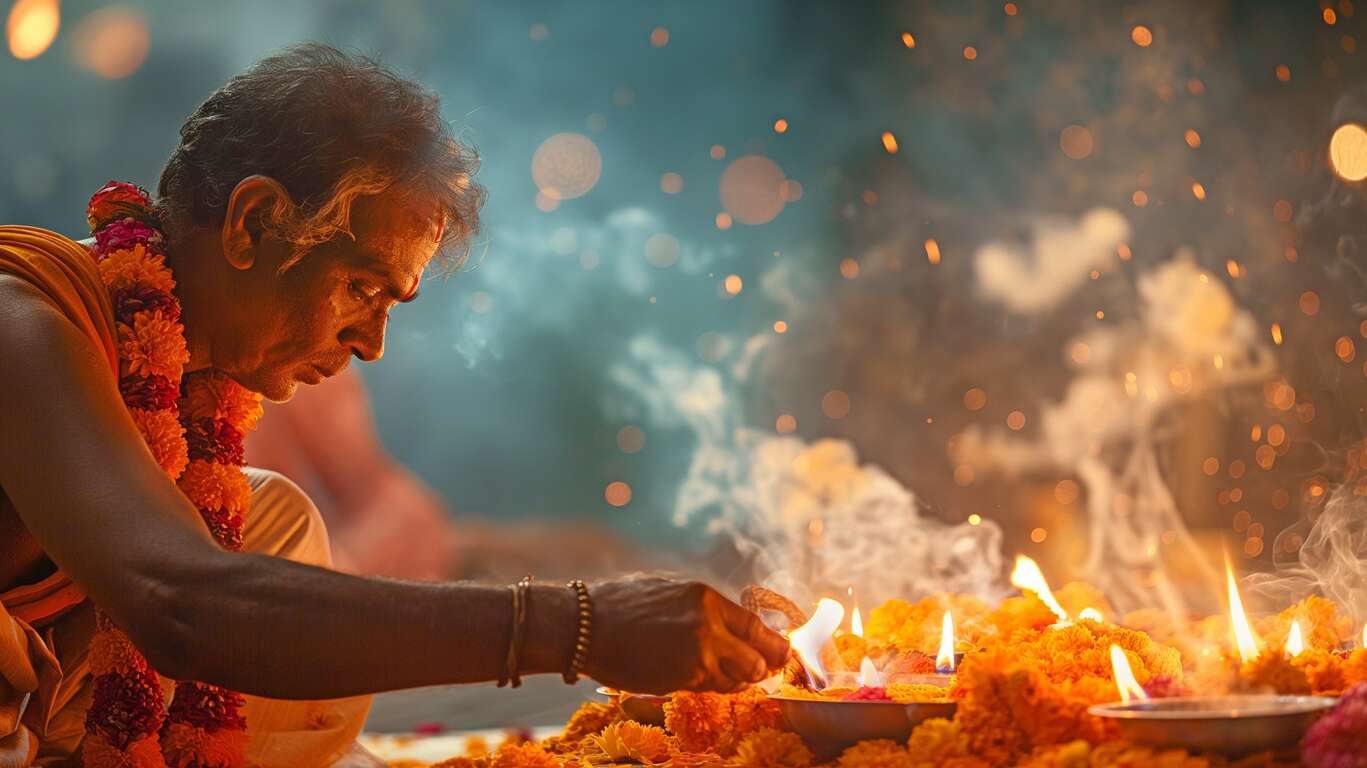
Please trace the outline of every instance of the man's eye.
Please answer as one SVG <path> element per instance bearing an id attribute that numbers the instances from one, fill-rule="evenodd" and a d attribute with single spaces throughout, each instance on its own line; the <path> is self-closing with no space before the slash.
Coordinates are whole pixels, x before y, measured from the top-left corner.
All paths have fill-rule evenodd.
<path id="1" fill-rule="evenodd" d="M 355 299 L 359 301 L 369 300 L 374 298 L 379 294 L 380 288 L 361 280 L 351 280 L 348 285 L 350 295 Z"/>

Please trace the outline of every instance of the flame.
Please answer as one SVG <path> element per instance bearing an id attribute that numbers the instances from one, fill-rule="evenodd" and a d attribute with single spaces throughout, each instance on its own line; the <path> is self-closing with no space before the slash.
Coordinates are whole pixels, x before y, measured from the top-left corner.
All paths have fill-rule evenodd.
<path id="1" fill-rule="evenodd" d="M 1018 555 L 1011 577 L 1011 583 L 1019 589 L 1032 591 L 1057 616 L 1060 622 L 1067 622 L 1069 617 L 1054 597 L 1040 569 L 1034 560 L 1024 555 Z"/>
<path id="2" fill-rule="evenodd" d="M 1244 611 L 1231 566 L 1227 560 L 1227 582 L 1231 617 L 1236 643 L 1242 660 L 1246 663 L 1255 659 L 1259 654 L 1259 642 L 1250 625 Z"/>
<path id="3" fill-rule="evenodd" d="M 883 677 L 870 658 L 866 656 L 862 659 L 859 675 L 859 681 L 861 686 L 866 687 L 879 688 L 884 687 L 884 682 Z"/>
<path id="4" fill-rule="evenodd" d="M 1118 645 L 1112 644 L 1110 648 L 1110 652 L 1116 686 L 1122 703 L 1129 703 L 1132 698 L 1145 699 L 1149 698 L 1134 676 L 1124 651 Z"/>
<path id="5" fill-rule="evenodd" d="M 849 587 L 846 594 L 850 596 L 853 605 L 853 609 L 851 619 L 851 634 L 858 637 L 864 637 L 864 632 L 862 619 L 857 600 L 854 599 L 853 588 Z"/>
<path id="6" fill-rule="evenodd" d="M 843 620 L 845 612 L 844 606 L 837 601 L 829 598 L 822 598 L 809 621 L 789 634 L 791 647 L 800 659 L 813 687 L 820 689 L 826 686 L 825 671 L 820 662 L 820 650 L 830 639 Z"/>
<path id="7" fill-rule="evenodd" d="M 1293 658 L 1301 653 L 1305 650 L 1304 640 L 1301 628 L 1298 620 L 1293 620 L 1285 646 L 1285 652 L 1288 658 Z"/>
<path id="8" fill-rule="evenodd" d="M 947 610 L 944 615 L 942 626 L 942 639 L 936 659 L 936 672 L 951 672 L 955 669 L 954 651 L 955 643 L 952 613 Z"/>
<path id="9" fill-rule="evenodd" d="M 6 33 L 11 54 L 16 58 L 23 60 L 35 58 L 43 53 L 51 44 L 57 35 L 60 25 L 60 13 L 58 0 L 17 0 L 10 10 L 6 25 Z"/>
<path id="10" fill-rule="evenodd" d="M 1090 620 L 1100 623 L 1105 621 L 1103 614 L 1095 608 L 1091 607 L 1085 607 L 1078 615 L 1078 620 Z"/>

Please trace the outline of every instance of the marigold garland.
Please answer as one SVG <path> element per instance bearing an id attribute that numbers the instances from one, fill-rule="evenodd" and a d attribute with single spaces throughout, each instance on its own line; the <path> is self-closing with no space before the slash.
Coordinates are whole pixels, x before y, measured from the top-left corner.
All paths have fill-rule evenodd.
<path id="1" fill-rule="evenodd" d="M 242 441 L 259 416 L 261 399 L 215 371 L 196 373 L 181 379 L 189 356 L 173 276 L 165 261 L 164 242 L 149 196 L 135 185 L 110 182 L 92 197 L 86 214 L 96 241 L 91 251 L 115 309 L 120 361 L 119 390 L 133 420 L 158 464 L 196 506 L 220 545 L 235 550 L 242 546 L 242 527 L 251 494 L 242 468 Z M 194 681 L 178 681 L 169 710 L 165 707 L 158 676 L 127 636 L 102 612 L 97 612 L 97 630 L 90 643 L 94 690 L 88 714 L 82 756 L 86 768 L 232 768 L 243 764 L 246 735 L 241 694 Z"/>

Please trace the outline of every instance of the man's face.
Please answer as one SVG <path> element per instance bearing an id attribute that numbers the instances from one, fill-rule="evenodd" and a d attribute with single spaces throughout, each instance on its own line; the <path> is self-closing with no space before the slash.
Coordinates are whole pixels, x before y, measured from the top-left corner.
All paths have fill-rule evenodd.
<path id="1" fill-rule="evenodd" d="M 389 310 L 396 304 L 415 299 L 422 276 L 437 248 L 437 226 L 414 215 L 412 208 L 392 200 L 374 197 L 360 199 L 352 206 L 351 227 L 354 239 L 342 236 L 312 249 L 281 275 L 277 267 L 289 252 L 279 242 L 262 246 L 264 252 L 254 267 L 239 274 L 240 285 L 234 286 L 235 307 L 228 332 L 214 344 L 214 365 L 242 384 L 276 402 L 290 399 L 299 384 L 316 384 L 342 370 L 353 355 L 366 362 L 381 358 Z"/>

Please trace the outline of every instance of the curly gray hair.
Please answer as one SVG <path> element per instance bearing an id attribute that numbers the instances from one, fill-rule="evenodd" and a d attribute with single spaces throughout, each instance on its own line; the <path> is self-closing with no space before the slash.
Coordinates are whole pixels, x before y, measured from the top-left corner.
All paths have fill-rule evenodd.
<path id="1" fill-rule="evenodd" d="M 477 230 L 485 191 L 471 179 L 479 166 L 475 152 L 455 138 L 440 114 L 438 99 L 414 82 L 397 75 L 372 58 L 350 54 L 322 43 L 305 43 L 266 58 L 235 77 L 208 98 L 187 120 L 180 131 L 181 139 L 161 174 L 158 191 L 160 213 L 170 230 L 221 223 L 232 190 L 243 179 L 256 173 L 277 180 L 288 193 L 263 219 L 263 227 L 295 248 L 292 264 L 313 247 L 350 231 L 351 205 L 360 197 L 385 193 L 402 194 L 434 209 L 441 234 L 440 262 L 451 271 L 463 264 Z"/>

